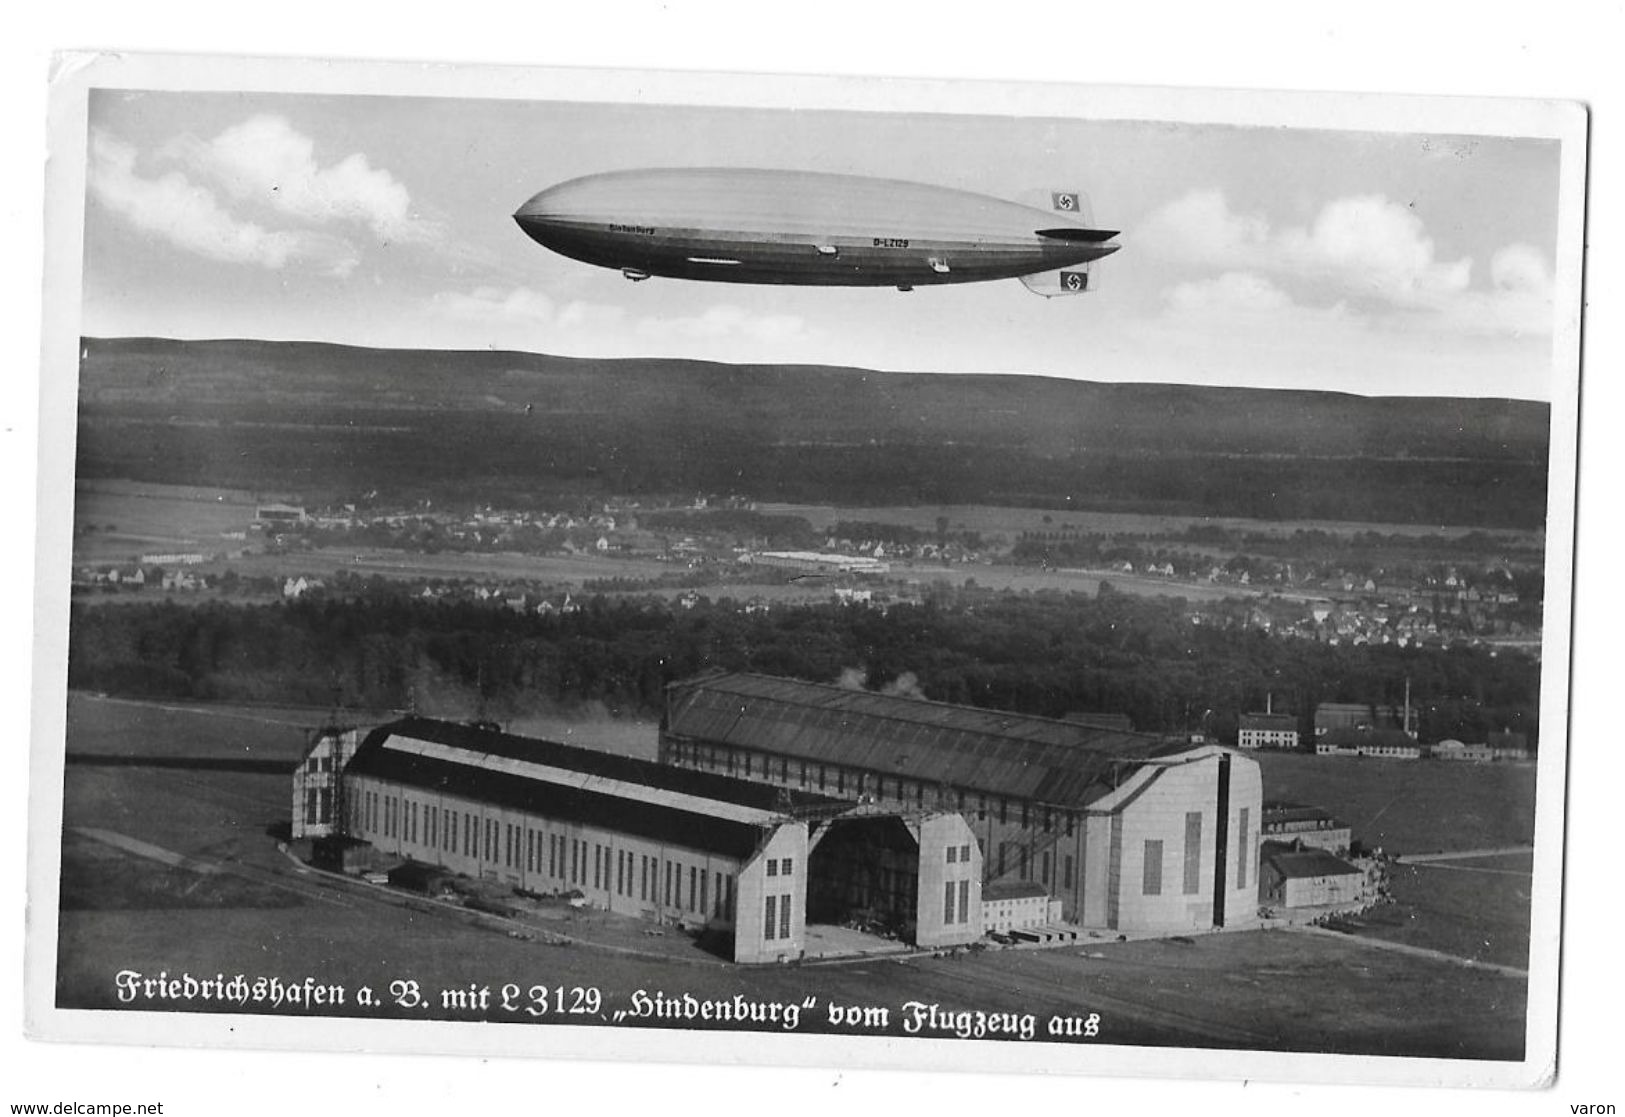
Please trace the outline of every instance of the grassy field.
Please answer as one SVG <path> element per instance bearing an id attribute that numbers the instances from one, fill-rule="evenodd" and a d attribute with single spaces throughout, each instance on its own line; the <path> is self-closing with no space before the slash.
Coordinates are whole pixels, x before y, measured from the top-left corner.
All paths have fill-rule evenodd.
<path id="1" fill-rule="evenodd" d="M 1529 966 L 1532 856 L 1524 854 L 1412 865 L 1402 863 L 1393 869 L 1389 883 L 1395 903 L 1375 909 L 1361 917 L 1360 935 L 1426 948 L 1473 960 L 1522 968 Z"/>
<path id="2" fill-rule="evenodd" d="M 254 494 L 236 490 L 150 484 L 113 480 L 96 480 L 76 484 L 74 513 L 75 563 L 121 562 L 141 553 L 198 551 L 208 554 L 242 544 L 222 539 L 222 532 L 245 531 L 254 519 L 256 507 Z"/>
<path id="3" fill-rule="evenodd" d="M 1023 531 L 1056 531 L 1068 529 L 1089 533 L 1159 534 L 1181 531 L 1193 524 L 1219 526 L 1227 529 L 1285 537 L 1300 529 L 1347 535 L 1370 531 L 1419 537 L 1454 538 L 1469 534 L 1474 528 L 1392 523 L 1307 520 L 1282 521 L 1130 512 L 1064 511 L 977 505 L 930 505 L 875 507 L 837 506 L 760 502 L 755 507 L 764 514 L 802 516 L 818 530 L 826 530 L 838 521 L 881 522 L 934 531 L 939 517 L 946 518 L 950 531 L 975 531 L 986 535 L 1002 534 L 1012 541 Z M 1543 533 L 1496 528 L 1497 534 L 1510 535 L 1536 546 Z"/>
<path id="4" fill-rule="evenodd" d="M 1266 591 L 1234 584 L 1224 585 L 1194 584 L 1159 578 L 1149 578 L 1112 572 L 1045 570 L 1029 567 L 1002 565 L 961 564 L 952 566 L 893 564 L 890 577 L 929 585 L 940 580 L 959 586 L 972 581 L 980 588 L 1021 592 L 1059 591 L 1069 593 L 1097 594 L 1102 581 L 1109 582 L 1117 591 L 1145 596 L 1182 597 L 1191 601 L 1215 601 L 1227 598 L 1253 596 Z"/>
<path id="5" fill-rule="evenodd" d="M 473 1013 L 439 1007 L 439 990 L 505 983 L 593 986 L 604 998 L 603 1015 L 570 1018 L 571 1023 L 604 1024 L 640 990 L 814 1003 L 800 1030 L 826 1030 L 829 1003 L 889 1008 L 884 1035 L 901 1036 L 901 1005 L 908 999 L 940 1004 L 944 1009 L 1034 1013 L 1041 1026 L 1052 1015 L 1102 1014 L 1101 1035 L 1093 1042 L 1475 1058 L 1518 1058 L 1526 985 L 1517 979 L 1318 936 L 1255 931 L 1160 942 L 1090 941 L 1079 949 L 879 960 L 839 966 L 748 968 L 611 953 L 583 944 L 556 946 L 516 938 L 464 914 L 400 904 L 370 885 L 329 886 L 278 854 L 270 836 L 289 815 L 287 777 L 262 773 L 73 764 L 67 772 L 57 1001 L 66 1007 L 117 1008 L 113 976 L 120 970 L 262 975 L 387 989 L 393 980 L 415 980 L 433 1002 L 432 1010 L 342 1005 L 332 1013 L 514 1020 L 501 1012 Z M 70 752 L 100 752 L 115 746 L 132 755 L 290 755 L 302 738 L 278 718 L 303 711 L 146 708 L 75 695 L 70 722 Z M 214 874 L 160 864 L 84 836 L 80 828 L 111 831 L 220 867 Z M 578 740 L 621 740 L 628 750 L 648 747 L 650 726 L 553 722 L 552 730 L 574 728 Z M 1440 903 L 1416 909 L 1418 923 L 1470 909 L 1443 889 L 1427 887 Z M 1492 874 L 1456 872 L 1458 878 L 1501 880 Z"/>
<path id="6" fill-rule="evenodd" d="M 1354 839 L 1396 855 L 1526 846 L 1533 843 L 1536 771 L 1534 764 L 1501 764 L 1485 765 L 1259 752 L 1253 754 L 1262 766 L 1265 800 L 1280 800 L 1324 807 L 1352 826 Z"/>

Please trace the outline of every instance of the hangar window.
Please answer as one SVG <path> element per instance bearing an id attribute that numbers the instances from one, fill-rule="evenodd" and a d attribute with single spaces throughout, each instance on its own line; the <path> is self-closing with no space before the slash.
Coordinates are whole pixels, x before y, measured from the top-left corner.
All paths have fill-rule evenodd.
<path id="1" fill-rule="evenodd" d="M 772 877 L 778 875 L 778 863 L 777 859 L 769 859 L 766 863 L 766 875 Z"/>
<path id="2" fill-rule="evenodd" d="M 793 859 L 786 857 L 781 860 L 781 875 L 788 877 L 792 875 L 793 867 Z"/>
<path id="3" fill-rule="evenodd" d="M 969 923 L 969 893 L 970 881 L 966 879 L 958 882 L 959 916 L 959 923 Z"/>
<path id="4" fill-rule="evenodd" d="M 948 864 L 953 864 L 957 862 L 958 847 L 954 846 L 948 846 L 946 852 L 946 860 Z"/>
<path id="5" fill-rule="evenodd" d="M 783 894 L 780 898 L 779 927 L 779 937 L 787 940 L 790 936 L 791 908 L 791 894 Z"/>
<path id="6" fill-rule="evenodd" d="M 971 859 L 971 845 L 967 843 L 960 846 L 960 860 L 964 863 L 969 863 Z"/>
<path id="7" fill-rule="evenodd" d="M 1202 834 L 1202 812 L 1186 812 L 1185 823 L 1183 888 L 1184 895 L 1196 895 L 1200 890 L 1200 865 Z"/>
<path id="8" fill-rule="evenodd" d="M 1069 855 L 1064 858 L 1064 875 L 1063 879 L 1064 887 L 1069 889 L 1073 887 L 1074 883 L 1074 866 L 1073 857 Z"/>
<path id="9" fill-rule="evenodd" d="M 1243 807 L 1240 811 L 1238 832 L 1239 838 L 1237 849 L 1237 889 L 1248 888 L 1248 864 L 1251 847 L 1249 830 L 1250 814 L 1249 808 Z"/>
<path id="10" fill-rule="evenodd" d="M 769 895 L 765 898 L 764 939 L 769 940 L 774 940 L 777 925 L 776 916 L 777 895 Z"/>
<path id="11" fill-rule="evenodd" d="M 955 882 L 949 880 L 945 883 L 944 900 L 944 913 L 943 920 L 945 924 L 952 924 L 956 922 L 955 915 Z"/>
<path id="12" fill-rule="evenodd" d="M 1143 895 L 1154 896 L 1161 895 L 1163 848 L 1163 842 L 1159 840 L 1146 840 L 1144 844 Z"/>

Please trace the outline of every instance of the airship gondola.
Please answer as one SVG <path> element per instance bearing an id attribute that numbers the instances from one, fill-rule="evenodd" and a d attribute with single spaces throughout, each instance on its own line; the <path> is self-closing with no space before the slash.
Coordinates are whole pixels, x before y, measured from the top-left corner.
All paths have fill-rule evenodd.
<path id="1" fill-rule="evenodd" d="M 1088 225 L 1086 198 L 1075 189 L 1046 190 L 1035 206 L 928 184 L 826 173 L 751 169 L 665 169 L 610 172 L 569 180 L 537 193 L 513 215 L 523 232 L 550 250 L 585 263 L 618 270 L 634 281 L 654 276 L 716 282 L 901 288 L 1019 278 L 1032 290 L 1045 296 L 1080 294 L 1092 288 L 1091 265 L 1118 249 L 1117 232 Z"/>

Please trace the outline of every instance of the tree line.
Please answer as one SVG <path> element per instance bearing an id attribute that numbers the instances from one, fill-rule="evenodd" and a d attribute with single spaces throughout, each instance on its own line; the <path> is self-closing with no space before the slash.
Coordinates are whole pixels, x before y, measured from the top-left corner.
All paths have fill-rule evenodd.
<path id="1" fill-rule="evenodd" d="M 921 604 L 884 610 L 834 605 L 791 606 L 750 614 L 726 599 L 684 609 L 653 598 L 592 596 L 576 612 L 540 617 L 475 602 L 434 602 L 378 590 L 353 596 L 264 603 L 73 605 L 68 679 L 72 687 L 138 697 L 419 709 L 444 716 L 492 716 L 597 705 L 625 715 L 656 716 L 668 683 L 711 669 L 739 670 L 828 682 L 859 669 L 868 687 L 881 688 L 909 674 L 931 699 L 1054 717 L 1083 712 L 1127 714 L 1137 729 L 1152 732 L 1206 731 L 1233 741 L 1237 714 L 1266 706 L 1297 712 L 1307 734 L 1317 702 L 1402 703 L 1408 682 L 1423 739 L 1483 740 L 1490 729 L 1515 729 L 1536 737 L 1539 663 L 1521 654 L 1462 647 L 1429 650 L 1290 642 L 1238 626 L 1193 624 L 1180 601 L 1119 594 L 1081 595 L 940 591 Z"/>

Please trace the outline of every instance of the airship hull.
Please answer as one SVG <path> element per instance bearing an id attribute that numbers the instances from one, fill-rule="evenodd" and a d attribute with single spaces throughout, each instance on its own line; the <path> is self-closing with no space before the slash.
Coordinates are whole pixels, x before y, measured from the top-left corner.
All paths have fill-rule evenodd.
<path id="1" fill-rule="evenodd" d="M 721 282 L 834 286 L 911 286 L 973 282 L 1023 276 L 1087 264 L 1117 249 L 1104 241 L 1114 234 L 1092 230 L 1069 219 L 1069 215 L 966 192 L 921 184 L 820 173 L 720 169 L 617 172 L 572 180 L 535 195 L 514 217 L 527 234 L 550 250 L 586 263 L 620 270 L 634 278 L 653 276 Z"/>

